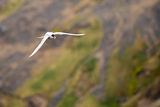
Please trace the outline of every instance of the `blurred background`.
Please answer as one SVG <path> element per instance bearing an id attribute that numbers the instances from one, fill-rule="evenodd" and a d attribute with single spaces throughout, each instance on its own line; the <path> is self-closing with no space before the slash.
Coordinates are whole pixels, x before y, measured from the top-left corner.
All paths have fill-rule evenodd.
<path id="1" fill-rule="evenodd" d="M 0 107 L 121 107 L 160 107 L 160 24 L 160 0 L 0 0 L 0 83 Z M 55 40 L 48 40 L 36 55 L 30 58 L 27 58 L 34 50 L 41 40 L 35 37 L 42 36 L 49 31 L 55 31 L 75 33 L 82 33 L 87 34 L 83 37 L 59 37 Z"/>

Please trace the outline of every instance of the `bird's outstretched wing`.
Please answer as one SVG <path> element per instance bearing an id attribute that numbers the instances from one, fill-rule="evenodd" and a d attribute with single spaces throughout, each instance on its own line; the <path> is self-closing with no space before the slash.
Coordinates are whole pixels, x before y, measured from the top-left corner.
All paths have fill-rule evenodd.
<path id="1" fill-rule="evenodd" d="M 55 32 L 54 35 L 59 36 L 84 36 L 84 34 L 75 34 L 69 33 L 59 32 Z"/>
<path id="2" fill-rule="evenodd" d="M 29 57 L 32 57 L 36 52 L 37 54 L 37 52 L 42 46 L 49 37 L 48 35 L 45 35 L 42 40 L 38 46 Z"/>

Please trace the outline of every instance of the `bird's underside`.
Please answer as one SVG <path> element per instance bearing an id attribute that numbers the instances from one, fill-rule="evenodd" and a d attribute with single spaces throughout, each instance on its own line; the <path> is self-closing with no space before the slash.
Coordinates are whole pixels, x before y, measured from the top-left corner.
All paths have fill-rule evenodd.
<path id="1" fill-rule="evenodd" d="M 56 39 L 56 36 L 84 36 L 84 34 L 74 34 L 70 33 L 58 32 L 47 32 L 44 36 L 40 37 L 37 38 L 43 38 L 40 43 L 37 47 L 29 57 L 31 57 L 37 53 L 39 49 L 40 49 L 47 39 L 53 39 L 51 38 Z"/>

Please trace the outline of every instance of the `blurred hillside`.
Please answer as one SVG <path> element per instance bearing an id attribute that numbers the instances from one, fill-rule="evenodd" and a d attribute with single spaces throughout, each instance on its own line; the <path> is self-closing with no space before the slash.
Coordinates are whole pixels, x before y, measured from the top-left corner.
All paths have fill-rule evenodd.
<path id="1" fill-rule="evenodd" d="M 160 107 L 160 47 L 159 43 L 160 37 L 160 1 L 156 0 L 71 0 L 16 0 L 1 0 L 0 3 L 0 65 L 0 106 L 5 107 L 60 107 L 120 107 Z M 41 40 L 35 37 L 41 36 L 48 31 L 60 31 L 76 33 L 82 33 L 86 34 L 85 36 L 80 38 L 74 37 L 59 37 L 55 40 L 48 40 L 36 55 L 31 58 L 27 58 Z"/>

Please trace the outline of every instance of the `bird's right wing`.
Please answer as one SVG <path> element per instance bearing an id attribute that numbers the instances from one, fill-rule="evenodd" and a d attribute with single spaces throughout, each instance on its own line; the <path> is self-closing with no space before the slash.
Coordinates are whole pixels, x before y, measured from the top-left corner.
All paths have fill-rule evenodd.
<path id="1" fill-rule="evenodd" d="M 37 54 L 37 52 L 42 46 L 49 37 L 50 36 L 46 35 L 44 37 L 38 46 L 29 57 L 32 57 L 36 52 Z"/>
<path id="2" fill-rule="evenodd" d="M 84 36 L 86 34 L 75 34 L 62 32 L 55 32 L 54 34 L 57 36 Z"/>

